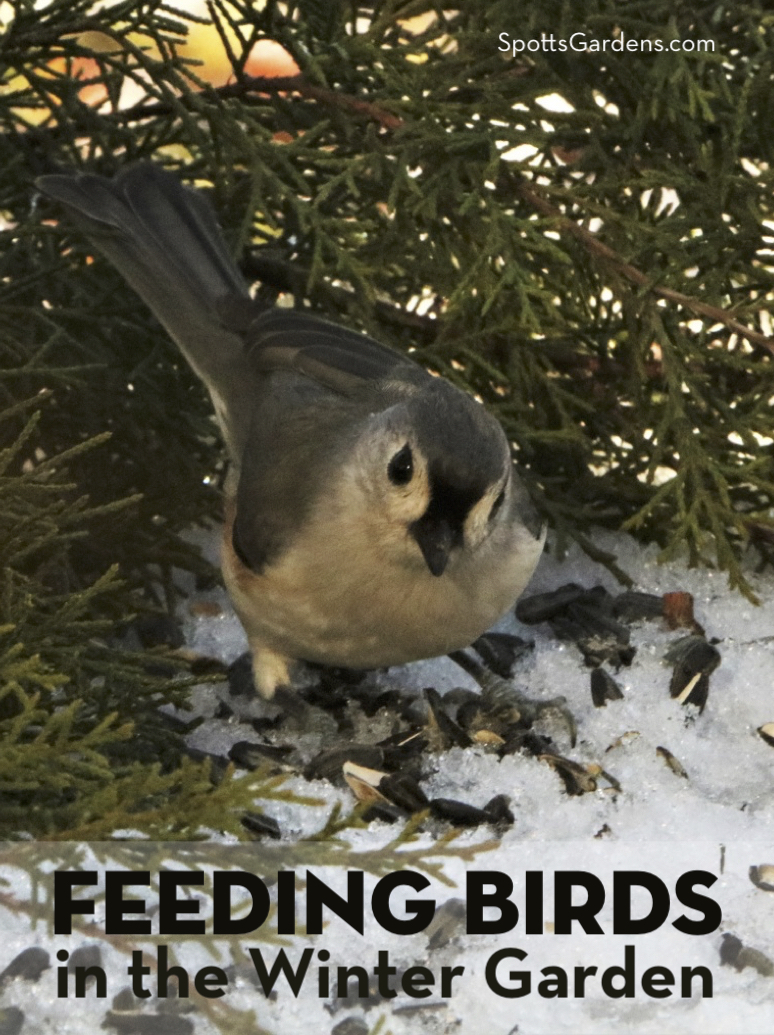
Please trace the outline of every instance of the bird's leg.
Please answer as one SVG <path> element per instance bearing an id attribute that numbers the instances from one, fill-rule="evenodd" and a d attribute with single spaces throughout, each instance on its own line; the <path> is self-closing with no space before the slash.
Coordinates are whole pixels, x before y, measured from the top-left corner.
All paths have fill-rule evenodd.
<path id="1" fill-rule="evenodd" d="M 271 700 L 280 687 L 290 688 L 292 684 L 291 671 L 293 660 L 274 651 L 249 636 L 248 642 L 252 660 L 252 668 L 255 687 L 264 699 Z"/>

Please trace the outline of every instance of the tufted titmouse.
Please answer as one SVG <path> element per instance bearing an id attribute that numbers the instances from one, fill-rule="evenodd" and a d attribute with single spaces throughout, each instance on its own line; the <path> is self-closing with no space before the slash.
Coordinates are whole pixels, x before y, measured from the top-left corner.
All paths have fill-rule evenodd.
<path id="1" fill-rule="evenodd" d="M 221 562 L 226 585 L 249 640 L 256 686 L 267 698 L 289 681 L 295 659 L 354 668 L 384 667 L 445 653 L 470 644 L 512 605 L 536 566 L 544 538 L 541 524 L 514 470 L 507 440 L 498 422 L 473 398 L 377 341 L 298 310 L 268 308 L 251 300 L 207 200 L 160 168 L 148 163 L 128 168 L 111 180 L 89 174 L 44 176 L 37 182 L 40 190 L 59 202 L 151 308 L 208 388 L 231 459 Z"/>

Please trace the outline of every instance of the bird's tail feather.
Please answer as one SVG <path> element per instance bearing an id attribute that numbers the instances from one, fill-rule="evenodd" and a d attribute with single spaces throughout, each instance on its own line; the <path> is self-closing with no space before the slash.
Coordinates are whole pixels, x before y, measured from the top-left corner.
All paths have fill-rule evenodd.
<path id="1" fill-rule="evenodd" d="M 38 180 L 39 190 L 64 205 L 72 219 L 113 264 L 157 316 L 210 390 L 221 424 L 241 424 L 249 375 L 240 337 L 225 327 L 219 315 L 225 299 L 248 299 L 247 287 L 226 245 L 212 208 L 202 195 L 183 186 L 174 176 L 149 162 L 130 167 L 111 180 L 93 174 L 47 175 Z M 244 429 L 224 426 L 226 436 L 232 446 Z"/>

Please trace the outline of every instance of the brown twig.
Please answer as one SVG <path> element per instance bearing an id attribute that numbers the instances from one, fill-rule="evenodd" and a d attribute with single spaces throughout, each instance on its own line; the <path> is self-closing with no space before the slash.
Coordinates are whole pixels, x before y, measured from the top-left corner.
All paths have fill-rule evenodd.
<path id="1" fill-rule="evenodd" d="M 222 99 L 245 98 L 252 94 L 296 93 L 332 107 L 373 119 L 388 129 L 394 130 L 404 124 L 402 119 L 378 105 L 360 98 L 311 83 L 302 75 L 276 77 L 258 77 L 246 76 L 220 87 L 212 87 L 210 92 Z M 169 114 L 171 110 L 170 104 L 162 102 L 147 104 L 142 102 L 115 114 L 123 121 L 128 122 Z"/>
<path id="2" fill-rule="evenodd" d="M 224 96 L 239 96 L 246 92 L 295 92 L 328 105 L 357 114 L 364 115 L 378 122 L 387 129 L 399 129 L 403 124 L 403 120 L 380 106 L 357 97 L 312 84 L 301 75 L 293 77 L 250 77 L 220 89 L 230 92 Z"/>
<path id="3" fill-rule="evenodd" d="M 725 310 L 670 288 L 653 283 L 649 277 L 636 267 L 626 261 L 589 231 L 565 215 L 522 179 L 516 187 L 518 195 L 540 213 L 558 221 L 563 229 L 578 239 L 589 252 L 613 264 L 621 275 L 635 285 L 646 288 L 654 294 L 683 307 L 699 315 L 723 324 L 731 331 L 774 354 L 774 339 L 751 329 L 740 323 Z"/>

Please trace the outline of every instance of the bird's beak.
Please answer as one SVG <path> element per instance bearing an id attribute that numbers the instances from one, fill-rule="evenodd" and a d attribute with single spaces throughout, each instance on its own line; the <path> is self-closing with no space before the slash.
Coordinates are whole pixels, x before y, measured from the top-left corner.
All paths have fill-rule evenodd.
<path id="1" fill-rule="evenodd" d="M 428 568 L 435 577 L 441 576 L 446 569 L 451 551 L 460 540 L 460 530 L 456 528 L 446 519 L 429 517 L 425 515 L 411 526 L 411 532 L 419 546 Z"/>

